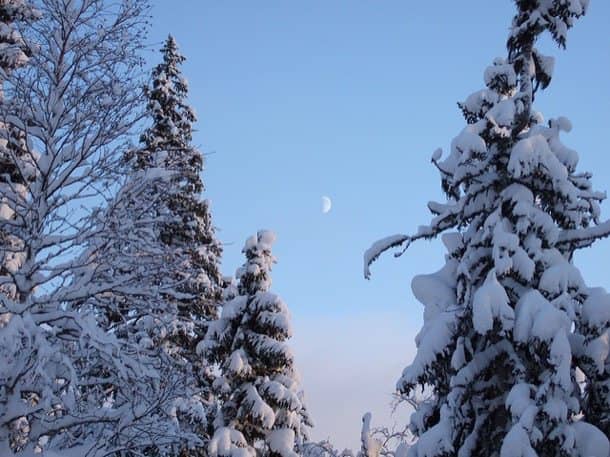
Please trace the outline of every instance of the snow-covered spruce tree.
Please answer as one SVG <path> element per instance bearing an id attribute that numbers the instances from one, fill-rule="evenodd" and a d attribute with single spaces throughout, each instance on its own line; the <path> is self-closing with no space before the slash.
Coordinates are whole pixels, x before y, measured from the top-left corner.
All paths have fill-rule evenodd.
<path id="1" fill-rule="evenodd" d="M 2 75 L 7 74 L 18 68 L 26 64 L 30 55 L 32 50 L 27 46 L 21 34 L 15 26 L 16 23 L 25 23 L 37 19 L 39 15 L 38 11 L 34 7 L 32 1 L 24 0 L 5 0 L 0 3 L 0 20 L 2 27 L 0 34 L 0 67 L 2 70 Z M 4 76 L 0 76 L 0 79 L 4 79 Z"/>
<path id="2" fill-rule="evenodd" d="M 4 100 L 3 89 L 4 75 L 7 75 L 26 64 L 31 51 L 26 45 L 19 31 L 15 28 L 15 24 L 37 19 L 38 13 L 29 2 L 16 0 L 16 1 L 0 3 L 0 103 Z M 22 193 L 24 182 L 32 179 L 31 174 L 23 175 L 19 169 L 35 172 L 35 168 L 31 165 L 32 159 L 27 153 L 23 144 L 23 137 L 8 123 L 3 123 L 0 127 L 3 131 L 0 147 L 0 186 L 8 189 L 4 193 Z M 19 240 L 8 234 L 0 232 L 0 244 L 3 248 L 0 252 L 0 276 L 8 276 L 15 267 L 21 260 L 22 254 L 19 250 Z M 0 201 L 0 218 L 6 218 L 10 220 L 13 216 L 10 206 Z M 16 290 L 9 285 L 1 284 L 0 291 L 14 298 Z M 15 161 L 25 162 L 20 168 L 14 166 Z"/>
<path id="3" fill-rule="evenodd" d="M 120 151 L 125 150 L 141 107 L 138 54 L 146 28 L 147 1 L 35 0 L 40 19 L 23 28 L 22 35 L 28 49 L 35 49 L 27 66 L 4 75 L 5 97 L 0 107 L 0 121 L 15 128 L 22 137 L 27 161 L 8 155 L 19 175 L 31 177 L 20 182 L 21 187 L 0 186 L 1 200 L 12 216 L 0 219 L 0 231 L 18 241 L 19 262 L 0 278 L 2 290 L 14 290 L 15 294 L 0 294 L 0 456 L 37 456 L 95 457 L 144 448 L 152 443 L 160 447 L 175 430 L 163 418 L 165 404 L 155 391 L 159 388 L 158 375 L 133 352 L 127 351 L 124 343 L 97 326 L 97 315 L 81 305 L 92 297 L 122 287 L 130 278 L 127 274 L 111 282 L 95 282 L 90 256 L 80 254 L 102 237 L 97 211 L 86 211 L 112 197 Z"/>
<path id="4" fill-rule="evenodd" d="M 439 169 L 447 201 L 427 205 L 435 218 L 413 236 L 398 235 L 376 242 L 365 254 L 365 275 L 369 277 L 369 266 L 384 250 L 440 235 L 447 250 L 445 266 L 437 273 L 415 277 L 411 285 L 416 298 L 424 304 L 424 326 L 416 338 L 417 354 L 396 385 L 400 393 L 408 397 L 421 389 L 432 394 L 421 402 L 411 418 L 411 428 L 419 439 L 408 453 L 412 457 L 451 456 L 512 457 L 591 456 L 606 457 L 609 452 L 607 429 L 608 407 L 608 294 L 587 287 L 572 260 L 574 251 L 610 234 L 610 222 L 599 223 L 599 203 L 605 195 L 592 190 L 590 173 L 577 173 L 578 154 L 561 143 L 560 133 L 572 129 L 568 120 L 562 117 L 545 122 L 532 105 L 536 91 L 550 84 L 554 60 L 535 49 L 536 38 L 548 30 L 554 41 L 564 48 L 568 29 L 585 13 L 587 0 L 518 0 L 508 43 L 508 58 L 495 60 L 484 74 L 486 88 L 469 96 L 460 106 L 468 124 L 452 142 L 450 154 L 442 162 L 440 149 L 431 159 Z"/>
<path id="5" fill-rule="evenodd" d="M 591 288 L 583 305 L 579 327 L 583 334 L 575 344 L 580 362 L 580 367 L 584 375 L 584 379 L 578 379 L 584 384 L 585 394 L 583 405 L 583 412 L 586 420 L 600 429 L 610 438 L 610 306 L 610 295 L 603 288 Z"/>
<path id="6" fill-rule="evenodd" d="M 186 321 L 215 319 L 218 314 L 218 304 L 221 299 L 222 281 L 219 266 L 222 249 L 220 242 L 216 238 L 207 201 L 200 198 L 204 185 L 200 175 L 203 170 L 203 155 L 192 143 L 193 124 L 196 120 L 195 113 L 187 104 L 188 86 L 180 71 L 180 65 L 186 60 L 179 52 L 175 39 L 169 35 L 162 50 L 163 61 L 152 70 L 152 87 L 147 88 L 148 108 L 153 124 L 141 135 L 141 148 L 130 152 L 136 169 L 144 169 L 153 166 L 167 170 L 173 174 L 172 183 L 165 197 L 165 204 L 174 218 L 162 227 L 161 240 L 176 251 L 185 251 L 190 259 L 187 270 L 182 272 L 184 285 L 180 289 L 188 296 L 178 306 Z"/>
<path id="7" fill-rule="evenodd" d="M 17 0 L 13 2 L 3 2 L 0 6 L 0 103 L 5 103 L 4 90 L 4 82 L 5 76 L 26 64 L 30 55 L 30 51 L 16 27 L 17 23 L 27 22 L 36 19 L 38 15 L 36 10 L 29 2 Z M 0 144 L 0 195 L 7 195 L 17 194 L 23 197 L 25 190 L 25 183 L 32 180 L 36 169 L 32 164 L 32 157 L 27 154 L 23 145 L 23 137 L 16 132 L 9 123 L 3 122 L 0 126 L 1 133 Z M 14 300 L 17 296 L 16 288 L 11 283 L 10 276 L 19 266 L 23 260 L 24 254 L 21 249 L 22 244 L 18 238 L 12 235 L 7 231 L 0 229 L 0 288 L 0 294 Z M 9 439 L 12 447 L 17 448 L 26 443 L 27 423 L 21 418 L 17 417 L 5 423 L 6 429 L 10 435 Z M 6 198 L 2 198 L 0 202 L 0 219 L 11 221 L 14 217 L 14 212 Z M 2 314 L 3 322 L 9 317 Z M 15 162 L 20 162 L 20 167 L 15 166 Z"/>
<path id="8" fill-rule="evenodd" d="M 221 410 L 216 422 L 215 434 L 209 445 L 209 453 L 213 456 L 263 455 L 289 457 L 297 455 L 312 423 L 304 405 L 292 354 L 286 342 L 291 335 L 288 308 L 281 298 L 269 291 L 271 284 L 270 272 L 275 259 L 270 251 L 276 235 L 268 231 L 259 231 L 257 235 L 248 239 L 243 250 L 247 262 L 237 271 L 238 295 L 224 304 L 221 317 L 210 325 L 205 339 L 198 347 L 200 354 L 209 360 L 219 364 L 222 374 L 215 382 L 215 387 L 221 400 Z"/>
<path id="9" fill-rule="evenodd" d="M 196 352 L 196 346 L 205 334 L 208 323 L 218 317 L 218 308 L 221 301 L 222 281 L 219 266 L 222 248 L 216 237 L 207 201 L 200 198 L 204 185 L 200 176 L 203 169 L 203 155 L 192 143 L 193 124 L 196 120 L 195 113 L 187 104 L 188 88 L 187 82 L 182 76 L 180 66 L 186 60 L 179 52 L 175 39 L 170 35 L 161 50 L 163 61 L 153 69 L 151 86 L 146 89 L 149 115 L 152 119 L 152 124 L 140 137 L 140 148 L 128 152 L 126 159 L 137 170 L 145 170 L 154 167 L 172 174 L 169 182 L 160 193 L 162 197 L 159 205 L 167 214 L 166 221 L 160 225 L 159 241 L 173 254 L 173 264 L 180 258 L 182 263 L 171 274 L 178 293 L 164 295 L 164 299 L 178 310 L 178 319 L 167 339 L 179 370 L 192 379 L 186 383 L 191 389 L 185 396 L 178 413 L 182 428 L 197 433 L 205 443 L 211 430 L 212 414 L 215 409 L 214 400 L 211 395 L 212 372 L 208 364 L 204 364 Z M 189 456 L 204 453 L 204 448 L 188 451 Z"/>

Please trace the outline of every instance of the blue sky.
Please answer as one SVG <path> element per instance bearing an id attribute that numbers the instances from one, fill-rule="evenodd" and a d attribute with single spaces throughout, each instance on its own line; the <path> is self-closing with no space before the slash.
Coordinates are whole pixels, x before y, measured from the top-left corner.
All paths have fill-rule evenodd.
<path id="1" fill-rule="evenodd" d="M 424 2 L 339 0 L 278 1 L 154 0 L 151 49 L 157 49 L 169 32 L 175 36 L 188 60 L 182 69 L 190 84 L 190 102 L 199 115 L 195 143 L 209 154 L 204 176 L 218 234 L 225 244 L 224 273 L 231 274 L 242 261 L 240 251 L 245 239 L 259 228 L 273 229 L 278 235 L 273 287 L 291 307 L 295 336 L 292 342 L 316 427 L 313 438 L 331 437 L 338 446 L 357 446 L 361 414 L 371 409 L 376 423 L 390 423 L 390 395 L 402 368 L 414 354 L 413 338 L 421 324 L 422 309 L 410 292 L 410 280 L 415 274 L 436 271 L 443 263 L 440 241 L 415 244 L 400 260 L 388 255 L 374 265 L 371 282 L 362 278 L 362 253 L 375 239 L 399 232 L 411 233 L 430 220 L 425 203 L 442 197 L 437 173 L 428 158 L 437 147 L 446 148 L 465 124 L 455 103 L 482 87 L 482 72 L 495 56 L 502 56 L 514 5 L 508 0 L 429 0 Z M 539 47 L 556 57 L 555 77 L 549 89 L 537 97 L 536 106 L 548 118 L 564 115 L 571 119 L 575 128 L 563 141 L 581 154 L 580 169 L 594 172 L 594 182 L 598 190 L 610 190 L 610 33 L 610 1 L 592 0 L 588 16 L 579 21 L 569 35 L 567 51 L 560 51 L 544 39 Z M 604 241 L 576 258 L 588 284 L 610 288 L 607 266 L 610 242 Z M 333 198 L 333 210 L 325 216 L 320 212 L 322 194 Z M 148 55 L 151 67 L 160 57 L 152 51 Z M 404 423 L 408 416 L 403 412 L 393 419 Z M 604 215 L 610 219 L 610 205 L 605 204 Z"/>

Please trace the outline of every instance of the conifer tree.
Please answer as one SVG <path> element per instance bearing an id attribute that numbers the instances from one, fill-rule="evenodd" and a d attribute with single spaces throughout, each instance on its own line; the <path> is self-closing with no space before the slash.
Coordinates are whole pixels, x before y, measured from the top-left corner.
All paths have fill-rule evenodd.
<path id="1" fill-rule="evenodd" d="M 275 259 L 270 251 L 276 235 L 268 231 L 259 231 L 257 235 L 248 239 L 243 250 L 247 262 L 237 271 L 238 295 L 224 304 L 220 319 L 212 323 L 203 342 L 199 346 L 199 352 L 209 360 L 219 364 L 222 374 L 215 382 L 215 387 L 221 400 L 221 410 L 216 422 L 216 432 L 209 446 L 210 455 L 236 456 L 241 455 L 263 455 L 291 457 L 301 452 L 301 446 L 307 436 L 307 430 L 311 423 L 304 405 L 292 354 L 286 342 L 291 335 L 288 308 L 281 298 L 270 291 L 271 281 L 270 272 Z"/>
<path id="2" fill-rule="evenodd" d="M 11 207 L 14 201 L 25 198 L 25 183 L 32 181 L 35 168 L 32 164 L 34 157 L 29 155 L 23 146 L 23 136 L 11 126 L 10 122 L 1 122 L 0 127 L 0 196 L 0 219 L 10 223 L 16 216 Z M 39 16 L 37 11 L 28 1 L 18 0 L 13 2 L 4 2 L 0 4 L 0 102 L 5 102 L 4 87 L 5 78 L 15 70 L 26 64 L 31 51 L 14 25 L 34 20 Z M 10 277 L 19 267 L 24 260 L 23 241 L 9 231 L 0 228 L 0 294 L 11 300 L 17 299 L 17 290 Z M 8 422 L 4 439 L 13 449 L 18 449 L 26 444 L 29 425 L 23 417 L 16 417 Z M 9 318 L 0 307 L 0 318 L 3 328 L 8 322 Z"/>
<path id="3" fill-rule="evenodd" d="M 187 254 L 189 260 L 180 278 L 183 283 L 180 289 L 186 296 L 176 304 L 185 322 L 196 321 L 200 323 L 217 317 L 221 291 L 222 278 L 219 269 L 219 265 L 222 248 L 216 237 L 207 202 L 200 195 L 204 188 L 200 175 L 203 169 L 203 155 L 192 144 L 193 124 L 196 120 L 194 112 L 186 103 L 188 86 L 180 71 L 180 65 L 186 60 L 179 52 L 175 39 L 170 35 L 162 48 L 163 62 L 154 68 L 152 86 L 147 89 L 148 107 L 153 123 L 141 136 L 141 148 L 129 153 L 136 169 L 144 169 L 152 166 L 172 172 L 174 177 L 166 193 L 164 202 L 171 215 L 170 221 L 164 224 L 161 230 L 161 241 L 176 251 Z M 204 331 L 205 327 L 196 327 L 195 332 Z M 197 341 L 184 342 L 194 347 Z"/>
<path id="4" fill-rule="evenodd" d="M 136 171 L 154 168 L 165 171 L 171 178 L 155 191 L 160 197 L 157 210 L 165 213 L 164 221 L 159 224 L 159 241 L 171 254 L 171 262 L 175 267 L 169 276 L 176 285 L 173 292 L 163 294 L 163 299 L 176 309 L 177 317 L 167 337 L 167 348 L 186 377 L 190 392 L 186 392 L 178 408 L 181 426 L 186 429 L 191 429 L 205 441 L 211 428 L 211 416 L 215 408 L 210 388 L 213 377 L 211 369 L 196 354 L 196 345 L 203 337 L 209 322 L 217 318 L 222 291 L 219 266 L 222 248 L 216 237 L 207 201 L 201 198 L 204 186 L 201 176 L 204 162 L 202 153 L 192 144 L 193 124 L 196 120 L 195 112 L 187 105 L 188 85 L 179 68 L 186 59 L 179 53 L 175 39 L 170 35 L 161 50 L 163 61 L 153 69 L 151 86 L 146 88 L 147 107 L 153 123 L 140 137 L 140 148 L 128 152 L 126 158 Z M 191 450 L 189 456 L 199 451 Z M 167 282 L 167 277 L 159 280 Z"/>
<path id="5" fill-rule="evenodd" d="M 586 420 L 600 429 L 610 440 L 610 295 L 602 288 L 591 288 L 583 304 L 578 329 L 583 333 L 574 343 L 575 353 L 578 357 L 580 369 L 584 375 L 584 379 L 576 379 L 584 385 L 585 393 L 583 404 L 583 412 Z"/>
<path id="6" fill-rule="evenodd" d="M 12 200 L 23 198 L 25 190 L 24 184 L 32 180 L 35 172 L 34 155 L 29 153 L 24 146 L 24 136 L 8 122 L 4 121 L 0 126 L 2 140 L 0 146 L 0 185 L 3 189 L 4 199 L 0 203 L 0 218 L 12 219 L 15 215 L 11 208 Z M 5 102 L 4 89 L 4 82 L 6 77 L 15 70 L 25 65 L 31 52 L 20 33 L 15 27 L 15 23 L 26 23 L 36 19 L 40 13 L 29 2 L 21 0 L 0 3 L 0 101 Z M 16 237 L 3 231 L 0 235 L 0 243 L 3 248 L 0 252 L 0 278 L 10 276 L 22 261 L 23 257 L 23 245 Z M 10 280 L 4 281 L 0 280 L 0 292 L 15 298 L 16 290 L 10 284 Z"/>
<path id="7" fill-rule="evenodd" d="M 30 55 L 32 50 L 28 47 L 20 33 L 14 26 L 17 22 L 27 22 L 39 18 L 39 11 L 35 9 L 31 1 L 25 0 L 5 0 L 0 5 L 0 20 L 3 26 L 0 35 L 0 67 L 5 75 L 26 64 Z M 0 78 L 4 81 L 4 76 Z"/>
<path id="8" fill-rule="evenodd" d="M 553 59 L 540 53 L 535 46 L 538 37 L 547 31 L 558 45 L 565 48 L 567 30 L 586 12 L 587 0 L 515 0 L 517 10 L 507 44 L 509 57 L 496 59 L 484 74 L 486 88 L 471 95 L 460 105 L 468 126 L 452 141 L 450 154 L 442 161 L 440 149 L 431 158 L 439 170 L 447 201 L 428 205 L 435 219 L 412 236 L 398 235 L 376 242 L 365 254 L 365 276 L 369 276 L 368 266 L 386 249 L 440 236 L 447 250 L 445 266 L 436 274 L 416 276 L 411 284 L 416 298 L 425 305 L 424 324 L 416 339 L 418 349 L 413 363 L 405 369 L 396 387 L 406 397 L 421 389 L 432 394 L 419 404 L 411 419 L 411 428 L 419 439 L 409 451 L 409 457 L 456 456 L 546 457 L 559 456 L 608 456 L 609 448 L 607 430 L 607 394 L 602 393 L 608 381 L 607 338 L 609 312 L 607 294 L 588 288 L 572 260 L 574 251 L 610 234 L 610 222 L 600 223 L 599 202 L 606 196 L 592 189 L 590 173 L 577 173 L 578 154 L 561 143 L 560 134 L 571 130 L 571 123 L 563 117 L 544 122 L 541 114 L 533 109 L 534 96 L 552 81 Z M 605 352 L 599 350 L 600 344 L 599 337 L 605 335 Z M 578 381 L 584 372 L 583 391 Z"/>

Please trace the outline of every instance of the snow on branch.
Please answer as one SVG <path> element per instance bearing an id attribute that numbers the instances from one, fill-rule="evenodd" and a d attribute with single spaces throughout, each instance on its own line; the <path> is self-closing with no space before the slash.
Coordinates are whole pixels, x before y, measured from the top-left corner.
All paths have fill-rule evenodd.
<path id="1" fill-rule="evenodd" d="M 603 238 L 610 236 L 610 219 L 600 224 L 591 227 L 571 230 L 565 230 L 560 233 L 557 241 L 556 246 L 560 247 L 568 245 L 571 249 L 587 247 L 596 241 Z"/>
<path id="2" fill-rule="evenodd" d="M 402 234 L 390 236 L 379 240 L 372 244 L 370 248 L 365 251 L 364 256 L 364 275 L 366 279 L 370 279 L 371 274 L 370 269 L 370 265 L 378 259 L 381 254 L 390 249 L 396 247 L 401 246 L 405 243 L 407 243 L 402 252 L 399 252 L 394 255 L 398 257 L 408 248 L 412 240 L 410 236 Z"/>

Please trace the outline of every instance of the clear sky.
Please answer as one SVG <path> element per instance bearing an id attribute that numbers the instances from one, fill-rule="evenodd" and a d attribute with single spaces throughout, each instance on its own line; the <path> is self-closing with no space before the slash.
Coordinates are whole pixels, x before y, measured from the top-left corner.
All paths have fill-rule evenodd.
<path id="1" fill-rule="evenodd" d="M 292 341 L 315 426 L 313 438 L 330 437 L 338 447 L 358 445 L 361 414 L 372 410 L 376 424 L 403 423 L 409 418 L 404 411 L 391 419 L 389 406 L 395 382 L 414 353 L 414 337 L 421 324 L 422 308 L 411 295 L 410 280 L 415 274 L 435 271 L 444 263 L 440 241 L 417 243 L 399 260 L 387 255 L 374 265 L 371 282 L 362 278 L 362 252 L 376 239 L 399 232 L 410 233 L 429 221 L 426 202 L 442 198 L 438 175 L 428 159 L 438 146 L 446 149 L 465 124 L 455 104 L 483 86 L 482 73 L 495 56 L 505 56 L 504 45 L 513 10 L 512 0 L 439 0 L 417 1 L 328 0 L 288 1 L 154 0 L 151 49 L 156 49 L 169 32 L 175 36 L 188 60 L 183 69 L 190 84 L 190 102 L 199 115 L 195 143 L 209 154 L 204 177 L 219 237 L 225 244 L 223 271 L 230 275 L 242 261 L 240 250 L 246 238 L 260 228 L 274 229 L 278 236 L 273 288 L 291 308 L 295 336 Z M 591 0 L 589 14 L 570 31 L 567 51 L 558 50 L 546 41 L 539 47 L 557 57 L 554 80 L 547 91 L 539 95 L 535 105 L 547 118 L 566 115 L 575 127 L 563 142 L 581 153 L 580 169 L 592 171 L 597 189 L 610 191 L 610 1 Z M 610 288 L 610 241 L 601 242 L 576 258 L 587 283 Z M 331 196 L 334 206 L 329 214 L 321 214 L 321 195 Z M 149 52 L 151 66 L 159 60 L 158 53 Z M 610 205 L 603 206 L 605 218 L 610 218 Z"/>

